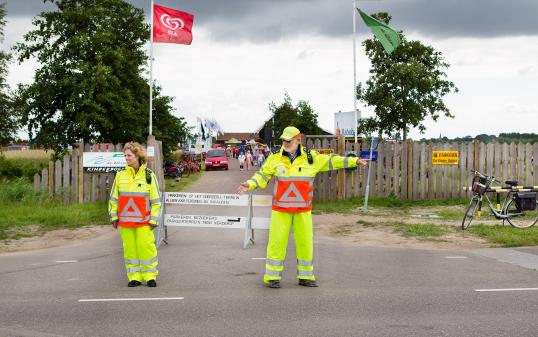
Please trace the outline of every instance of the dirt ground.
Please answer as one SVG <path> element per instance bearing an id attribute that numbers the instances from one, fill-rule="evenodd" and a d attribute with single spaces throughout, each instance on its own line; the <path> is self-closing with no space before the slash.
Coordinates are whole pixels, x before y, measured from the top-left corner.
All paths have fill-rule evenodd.
<path id="1" fill-rule="evenodd" d="M 414 224 L 434 224 L 436 223 L 449 226 L 459 226 L 455 222 L 421 218 L 394 216 L 379 216 L 336 214 L 321 214 L 314 216 L 315 235 L 319 238 L 326 238 L 339 240 L 352 244 L 366 246 L 377 246 L 424 249 L 439 249 L 462 250 L 490 247 L 491 243 L 479 238 L 471 236 L 461 232 L 455 232 L 448 231 L 445 235 L 438 237 L 425 239 L 421 238 L 406 237 L 400 233 L 395 232 L 393 228 L 389 226 L 366 226 L 356 222 L 360 220 L 369 223 L 396 222 Z"/>
<path id="2" fill-rule="evenodd" d="M 55 230 L 47 232 L 42 235 L 27 237 L 16 240 L 9 240 L 5 242 L 0 242 L 0 253 L 9 253 L 50 248 L 76 244 L 82 241 L 90 239 L 107 238 L 112 235 L 116 235 L 117 231 L 112 226 L 106 225 L 100 226 L 91 226 L 75 229 L 67 229 Z"/>

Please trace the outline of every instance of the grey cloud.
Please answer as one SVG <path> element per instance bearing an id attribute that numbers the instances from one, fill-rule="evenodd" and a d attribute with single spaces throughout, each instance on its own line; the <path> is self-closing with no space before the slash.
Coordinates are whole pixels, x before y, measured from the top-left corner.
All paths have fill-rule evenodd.
<path id="1" fill-rule="evenodd" d="M 162 0 L 156 2 L 162 5 L 183 10 L 196 15 L 195 24 L 208 30 L 214 40 L 236 41 L 245 40 L 256 42 L 274 41 L 290 36 L 305 35 L 348 36 L 352 29 L 351 20 L 352 4 L 350 0 L 203 0 L 194 1 Z M 535 23 L 535 16 L 538 11 L 538 0 L 382 0 L 378 1 L 358 1 L 358 6 L 368 13 L 387 11 L 393 16 L 392 27 L 407 32 L 414 32 L 434 38 L 465 37 L 478 37 L 482 38 L 518 35 L 538 35 L 538 27 Z M 44 5 L 41 0 L 9 0 L 7 5 L 8 15 L 22 15 L 33 16 L 50 5 Z M 148 14 L 150 0 L 128 0 L 133 4 L 145 9 Z M 358 31 L 366 33 L 367 29 L 358 17 Z"/>

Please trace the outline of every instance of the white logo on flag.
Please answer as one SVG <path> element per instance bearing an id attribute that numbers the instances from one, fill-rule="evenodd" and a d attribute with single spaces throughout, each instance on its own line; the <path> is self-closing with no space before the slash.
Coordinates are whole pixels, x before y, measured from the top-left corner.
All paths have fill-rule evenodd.
<path id="1" fill-rule="evenodd" d="M 162 24 L 169 29 L 173 31 L 176 30 L 180 30 L 184 28 L 185 24 L 183 20 L 179 18 L 172 18 L 170 15 L 166 14 L 162 14 L 160 18 Z"/>

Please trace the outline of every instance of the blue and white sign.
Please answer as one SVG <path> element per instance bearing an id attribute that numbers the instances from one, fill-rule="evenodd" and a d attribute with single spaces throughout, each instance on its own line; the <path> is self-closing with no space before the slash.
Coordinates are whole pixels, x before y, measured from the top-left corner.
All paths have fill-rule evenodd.
<path id="1" fill-rule="evenodd" d="M 348 112 L 339 112 L 335 113 L 335 130 L 340 128 L 340 133 L 346 137 L 354 137 L 355 124 L 354 119 L 356 114 L 352 111 Z M 360 112 L 357 112 L 357 119 L 360 119 Z"/>
<path id="2" fill-rule="evenodd" d="M 124 169 L 126 165 L 126 161 L 122 152 L 83 152 L 83 166 L 84 172 L 91 173 L 106 173 L 115 172 Z"/>
<path id="3" fill-rule="evenodd" d="M 370 152 L 369 150 L 365 150 L 360 152 L 360 158 L 363 159 L 370 159 Z M 372 151 L 372 161 L 377 161 L 377 156 L 378 152 L 376 151 Z"/>

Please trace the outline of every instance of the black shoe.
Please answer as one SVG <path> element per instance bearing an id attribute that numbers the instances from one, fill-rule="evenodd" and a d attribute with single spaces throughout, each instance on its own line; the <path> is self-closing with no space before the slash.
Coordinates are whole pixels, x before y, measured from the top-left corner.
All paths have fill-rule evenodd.
<path id="1" fill-rule="evenodd" d="M 136 280 L 133 280 L 128 283 L 128 287 L 136 287 L 141 285 L 141 282 Z"/>
<path id="2" fill-rule="evenodd" d="M 318 287 L 318 285 L 316 281 L 315 280 L 303 279 L 299 279 L 299 281 L 298 285 L 308 287 Z"/>
<path id="3" fill-rule="evenodd" d="M 155 280 L 150 280 L 148 281 L 147 282 L 147 286 L 150 287 L 157 287 L 157 284 Z"/>
<path id="4" fill-rule="evenodd" d="M 271 288 L 281 288 L 280 281 L 281 280 L 269 280 L 269 282 L 267 284 L 268 287 Z"/>

